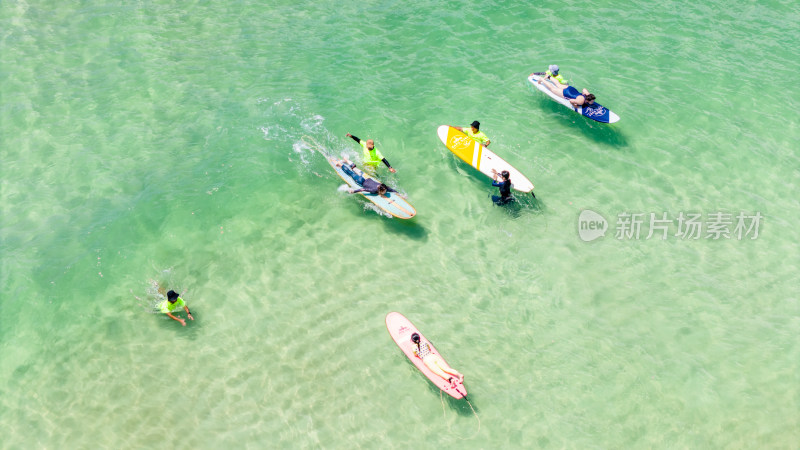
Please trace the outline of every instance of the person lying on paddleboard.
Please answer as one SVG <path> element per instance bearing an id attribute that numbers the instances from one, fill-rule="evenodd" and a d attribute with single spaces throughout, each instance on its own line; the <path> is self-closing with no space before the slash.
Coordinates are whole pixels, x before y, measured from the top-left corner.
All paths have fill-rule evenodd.
<path id="1" fill-rule="evenodd" d="M 513 201 L 514 199 L 511 194 L 511 184 L 509 171 L 504 170 L 498 174 L 496 170 L 492 168 L 493 178 L 492 186 L 499 187 L 500 192 L 500 196 L 496 196 L 494 195 L 491 197 L 494 202 L 499 205 L 503 205 Z M 503 179 L 498 182 L 498 175 Z"/>
<path id="2" fill-rule="evenodd" d="M 172 290 L 171 290 L 166 293 L 167 299 L 158 305 L 160 311 L 174 320 L 179 321 L 183 326 L 187 326 L 185 320 L 174 315 L 173 314 L 177 309 L 182 307 L 187 314 L 187 317 L 194 321 L 194 319 L 186 305 L 184 300 L 179 297 L 179 294 Z"/>
<path id="3" fill-rule="evenodd" d="M 473 121 L 469 128 L 465 127 L 452 127 L 466 134 L 473 139 L 485 147 L 489 147 L 488 146 L 491 142 L 487 136 L 483 132 L 479 132 L 480 124 L 477 120 Z"/>
<path id="4" fill-rule="evenodd" d="M 351 138 L 361 145 L 363 150 L 363 164 L 367 167 L 374 169 L 376 169 L 380 162 L 383 162 L 389 169 L 391 173 L 396 173 L 396 170 L 392 167 L 388 161 L 374 145 L 374 141 L 370 139 L 363 141 L 357 137 L 347 133 L 346 136 Z"/>
<path id="5" fill-rule="evenodd" d="M 538 80 L 538 84 L 541 84 L 544 78 L 550 79 L 551 83 L 546 83 L 545 86 L 557 95 L 568 100 L 574 107 L 583 106 L 588 106 L 593 104 L 596 97 L 585 88 L 580 92 L 572 86 L 561 83 L 552 77 L 543 77 Z"/>
<path id="6" fill-rule="evenodd" d="M 464 375 L 449 366 L 443 358 L 437 354 L 432 352 L 431 348 L 427 342 L 422 342 L 418 333 L 411 334 L 411 340 L 415 345 L 414 354 L 421 359 L 426 366 L 437 375 L 450 382 L 452 387 L 456 387 L 457 381 L 463 383 Z"/>
<path id="7" fill-rule="evenodd" d="M 357 168 L 356 169 L 355 163 L 353 163 L 345 159 L 336 161 L 336 166 L 339 167 L 357 183 L 362 187 L 356 190 L 350 188 L 348 192 L 355 193 L 366 192 L 383 196 L 388 192 L 398 192 L 384 184 L 379 182 L 374 179 L 364 176 L 363 172 Z"/>

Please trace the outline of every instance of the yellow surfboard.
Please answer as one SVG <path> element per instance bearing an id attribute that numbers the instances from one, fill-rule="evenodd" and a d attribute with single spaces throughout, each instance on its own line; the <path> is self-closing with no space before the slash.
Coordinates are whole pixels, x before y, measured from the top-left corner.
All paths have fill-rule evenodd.
<path id="1" fill-rule="evenodd" d="M 505 169 L 509 172 L 513 190 L 528 193 L 534 189 L 533 183 L 519 171 L 497 155 L 462 132 L 447 125 L 441 125 L 437 131 L 440 139 L 448 149 L 462 160 L 490 178 L 494 177 L 491 169 L 501 172 Z"/>

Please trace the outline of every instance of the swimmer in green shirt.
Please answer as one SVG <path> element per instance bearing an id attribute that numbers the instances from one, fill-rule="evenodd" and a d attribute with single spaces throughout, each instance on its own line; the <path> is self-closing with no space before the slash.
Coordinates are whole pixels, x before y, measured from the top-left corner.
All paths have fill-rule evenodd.
<path id="1" fill-rule="evenodd" d="M 452 127 L 466 134 L 473 139 L 485 147 L 487 147 L 491 142 L 487 136 L 483 132 L 479 131 L 480 125 L 479 121 L 473 121 L 469 128 L 465 127 Z"/>
<path id="2" fill-rule="evenodd" d="M 188 317 L 192 320 L 194 319 L 185 303 L 185 301 L 179 297 L 179 294 L 172 290 L 167 292 L 167 300 L 166 300 L 159 304 L 159 310 L 167 315 L 174 320 L 179 321 L 183 326 L 187 326 L 185 320 L 178 317 L 172 314 L 178 309 L 182 307 L 186 312 Z"/>
<path id="3" fill-rule="evenodd" d="M 373 170 L 377 168 L 380 162 L 383 162 L 389 169 L 391 173 L 396 173 L 396 170 L 392 167 L 388 161 L 375 146 L 373 140 L 369 139 L 365 141 L 347 132 L 346 136 L 351 138 L 362 146 L 363 152 L 363 163 L 365 168 L 369 168 Z"/>

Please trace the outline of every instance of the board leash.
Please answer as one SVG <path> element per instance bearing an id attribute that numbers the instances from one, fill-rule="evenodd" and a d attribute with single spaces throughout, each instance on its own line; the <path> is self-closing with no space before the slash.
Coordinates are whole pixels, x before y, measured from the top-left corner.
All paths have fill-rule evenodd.
<path id="1" fill-rule="evenodd" d="M 478 425 L 479 425 L 476 431 L 471 437 L 467 438 L 458 438 L 462 440 L 471 439 L 472 439 L 477 436 L 480 431 L 481 423 L 480 419 L 471 403 L 467 398 L 466 396 L 464 397 L 471 409 L 473 413 L 478 421 Z"/>
<path id="2" fill-rule="evenodd" d="M 464 397 L 465 401 L 467 402 L 476 418 L 478 422 L 478 427 L 475 433 L 471 436 L 467 438 L 463 438 L 459 436 L 457 436 L 459 440 L 469 440 L 473 439 L 478 435 L 480 431 L 481 423 L 480 419 L 471 403 L 468 399 L 467 396 L 456 388 L 455 390 Z M 442 405 L 443 411 L 443 419 L 446 418 L 446 413 L 443 396 L 443 392 L 444 391 L 440 390 L 440 400 Z M 452 430 L 450 426 L 448 426 L 448 430 Z"/>
<path id="3" fill-rule="evenodd" d="M 324 157 L 328 158 L 329 156 L 323 149 L 321 145 L 312 137 L 308 135 L 304 135 L 300 138 L 302 142 L 307 145 L 313 150 L 319 151 Z"/>
<path id="4" fill-rule="evenodd" d="M 307 135 L 301 136 L 301 141 L 305 144 L 309 146 L 310 149 L 320 152 L 327 160 L 336 159 L 332 156 L 324 151 L 323 147 L 312 137 Z M 347 180 L 343 180 L 348 184 L 348 187 L 353 188 Z M 357 184 L 354 180 L 353 180 L 353 184 Z M 348 178 L 352 179 L 349 175 Z"/>

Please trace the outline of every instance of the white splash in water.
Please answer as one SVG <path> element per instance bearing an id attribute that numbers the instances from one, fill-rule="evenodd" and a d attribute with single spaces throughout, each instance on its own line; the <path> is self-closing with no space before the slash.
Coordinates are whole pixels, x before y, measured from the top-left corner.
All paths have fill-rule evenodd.
<path id="1" fill-rule="evenodd" d="M 305 131 L 309 132 L 313 132 L 322 128 L 322 124 L 324 121 L 324 117 L 318 114 L 310 117 L 311 118 L 306 118 L 301 120 L 301 126 Z"/>
<path id="2" fill-rule="evenodd" d="M 390 214 L 381 209 L 376 205 L 374 203 L 368 202 L 364 204 L 364 210 L 370 210 L 378 214 L 379 215 L 389 218 L 393 218 L 394 217 Z"/>
<path id="3" fill-rule="evenodd" d="M 281 137 L 287 134 L 287 130 L 280 125 L 272 125 L 258 128 L 263 132 L 264 139 L 269 140 L 279 139 Z"/>

